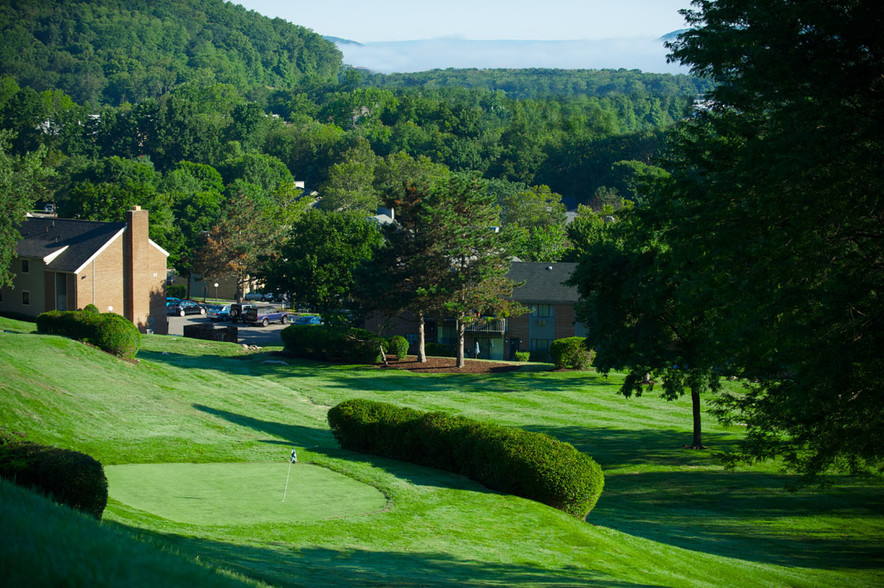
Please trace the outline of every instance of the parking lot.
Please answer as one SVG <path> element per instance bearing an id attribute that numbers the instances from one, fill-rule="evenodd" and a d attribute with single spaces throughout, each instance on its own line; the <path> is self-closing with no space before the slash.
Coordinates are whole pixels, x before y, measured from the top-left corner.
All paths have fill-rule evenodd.
<path id="1" fill-rule="evenodd" d="M 236 324 L 226 321 L 213 321 L 201 315 L 189 315 L 184 317 L 176 316 L 168 316 L 169 335 L 182 336 L 184 326 L 190 324 L 214 324 L 220 327 L 233 325 L 238 327 L 238 342 L 242 344 L 255 345 L 262 347 L 271 346 L 282 346 L 280 331 L 288 325 L 273 323 L 266 327 Z"/>

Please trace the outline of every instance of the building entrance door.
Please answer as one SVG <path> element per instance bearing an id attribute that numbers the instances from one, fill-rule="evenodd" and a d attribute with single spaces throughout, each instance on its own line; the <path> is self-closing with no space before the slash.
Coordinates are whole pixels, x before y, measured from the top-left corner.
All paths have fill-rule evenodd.
<path id="1" fill-rule="evenodd" d="M 63 311 L 67 311 L 67 274 L 55 273 L 55 293 L 56 297 L 55 306 L 56 310 Z"/>

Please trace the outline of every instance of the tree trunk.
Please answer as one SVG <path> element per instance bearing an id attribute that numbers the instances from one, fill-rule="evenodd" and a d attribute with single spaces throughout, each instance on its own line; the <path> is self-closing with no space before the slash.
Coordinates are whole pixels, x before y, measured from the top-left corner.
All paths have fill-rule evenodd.
<path id="1" fill-rule="evenodd" d="M 418 351 L 417 355 L 419 363 L 426 363 L 427 359 L 425 345 L 425 321 L 423 312 L 419 312 L 418 315 L 419 320 L 418 327 Z"/>
<path id="2" fill-rule="evenodd" d="M 464 348 L 465 328 L 465 324 L 459 317 L 456 322 L 458 335 L 458 342 L 456 366 L 457 368 L 461 368 L 465 367 Z"/>
<path id="3" fill-rule="evenodd" d="M 693 442 L 690 449 L 707 449 L 703 444 L 702 440 L 701 419 L 701 411 L 700 390 L 695 387 L 691 387 L 691 394 L 693 413 Z"/>

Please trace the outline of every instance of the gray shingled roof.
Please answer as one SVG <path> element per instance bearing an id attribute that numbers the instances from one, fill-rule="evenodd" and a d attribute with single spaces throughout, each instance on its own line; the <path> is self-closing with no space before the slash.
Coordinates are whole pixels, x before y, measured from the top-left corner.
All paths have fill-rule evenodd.
<path id="1" fill-rule="evenodd" d="M 578 299 L 577 288 L 564 286 L 563 282 L 569 279 L 577 264 L 571 263 L 513 262 L 508 275 L 514 282 L 525 284 L 513 290 L 513 299 L 520 302 L 529 302 L 559 304 L 566 304 L 575 303 Z"/>
<path id="2" fill-rule="evenodd" d="M 125 227 L 125 223 L 119 222 L 113 223 L 53 218 L 34 217 L 26 219 L 19 228 L 22 238 L 15 249 L 20 257 L 38 258 L 42 259 L 66 247 L 64 251 L 51 261 L 47 267 L 52 270 L 62 272 L 75 272 Z"/>

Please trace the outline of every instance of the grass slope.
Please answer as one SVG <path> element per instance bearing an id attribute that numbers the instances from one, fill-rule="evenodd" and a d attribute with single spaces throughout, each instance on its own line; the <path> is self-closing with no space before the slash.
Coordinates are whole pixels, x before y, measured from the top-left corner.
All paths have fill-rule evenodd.
<path id="1" fill-rule="evenodd" d="M 437 585 L 456 584 L 635 585 L 880 585 L 884 579 L 884 487 L 879 481 L 838 480 L 830 491 L 788 493 L 774 464 L 724 472 L 713 454 L 680 449 L 690 438 L 690 401 L 665 402 L 651 395 L 629 401 L 616 395 L 617 381 L 582 373 L 520 372 L 487 376 L 416 375 L 400 372 L 286 360 L 263 353 L 247 353 L 235 345 L 158 336 L 147 337 L 138 363 L 123 362 L 67 339 L 30 334 L 23 324 L 0 319 L 0 426 L 28 434 L 29 439 L 84 451 L 106 464 L 258 464 L 285 460 L 291 445 L 298 446 L 301 461 L 377 488 L 390 501 L 387 508 L 358 515 L 322 516 L 315 519 L 235 522 L 215 513 L 211 526 L 164 516 L 116 493 L 113 480 L 104 525 L 123 526 L 190 556 L 274 585 L 334 584 Z M 443 410 L 551 434 L 592 455 L 606 471 L 606 489 L 586 523 L 542 505 L 490 492 L 466 479 L 443 472 L 339 450 L 324 418 L 328 407 L 352 397 L 364 397 L 427 410 Z M 704 439 L 715 451 L 734 447 L 742 431 L 723 428 L 706 418 Z M 303 497 L 323 504 L 323 490 L 303 487 Z"/>

